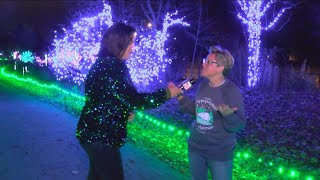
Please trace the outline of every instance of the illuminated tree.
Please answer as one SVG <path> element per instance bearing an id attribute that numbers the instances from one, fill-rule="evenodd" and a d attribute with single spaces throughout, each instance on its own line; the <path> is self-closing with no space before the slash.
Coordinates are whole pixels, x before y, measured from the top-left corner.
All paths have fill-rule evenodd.
<path id="1" fill-rule="evenodd" d="M 50 56 L 52 62 L 51 66 L 55 72 L 56 76 L 58 80 L 66 79 L 70 79 L 74 82 L 81 84 L 84 80 L 88 71 L 97 58 L 96 56 L 99 50 L 100 46 L 100 42 L 102 38 L 103 34 L 108 27 L 113 24 L 112 20 L 111 11 L 111 7 L 104 3 L 104 7 L 101 13 L 91 17 L 86 17 L 79 20 L 79 21 L 72 24 L 72 28 L 69 29 L 63 28 L 64 33 L 64 37 L 61 38 L 56 34 L 53 45 L 55 47 Z"/>
<path id="2" fill-rule="evenodd" d="M 161 74 L 165 72 L 165 68 L 173 60 L 167 57 L 166 56 L 166 52 L 165 43 L 169 37 L 168 32 L 168 28 L 176 24 L 180 24 L 184 26 L 189 26 L 189 24 L 183 21 L 184 18 L 173 19 L 172 16 L 176 16 L 179 12 L 176 12 L 172 14 L 167 13 L 164 19 L 163 26 L 162 30 L 146 29 L 140 29 L 138 38 L 139 42 L 136 46 L 132 58 L 128 61 L 128 65 L 133 82 L 137 85 L 138 90 L 145 91 L 151 91 L 156 89 L 158 84 L 159 86 L 163 81 L 163 77 Z"/>
<path id="3" fill-rule="evenodd" d="M 84 80 L 89 69 L 96 59 L 96 56 L 99 50 L 103 32 L 112 24 L 111 7 L 104 3 L 104 8 L 102 12 L 89 18 L 81 18 L 80 21 L 73 23 L 72 28 L 69 29 L 63 28 L 64 34 L 63 38 L 56 37 L 53 44 L 55 48 L 52 52 L 50 56 L 52 63 L 51 67 L 54 69 L 58 80 L 66 79 L 70 79 L 74 82 L 81 84 Z M 150 85 L 149 81 L 160 81 L 159 74 L 164 71 L 167 64 L 171 62 L 171 59 L 167 58 L 166 55 L 165 43 L 168 37 L 167 32 L 168 28 L 175 24 L 189 25 L 183 21 L 183 18 L 173 19 L 172 16 L 177 16 L 177 12 L 172 14 L 167 13 L 166 17 L 164 18 L 162 31 L 151 28 L 145 29 L 141 23 L 136 21 L 137 27 L 139 43 L 136 43 L 135 51 L 132 57 L 128 62 L 128 65 L 133 82 L 139 86 L 143 82 L 143 87 L 147 87 L 149 85 L 153 87 L 154 84 Z"/>
<path id="4" fill-rule="evenodd" d="M 244 16 L 238 13 L 238 17 L 242 20 L 243 23 L 247 25 L 249 34 L 248 43 L 249 52 L 248 63 L 247 85 L 250 88 L 255 86 L 259 80 L 260 72 L 259 66 L 260 46 L 261 43 L 260 38 L 262 30 L 267 30 L 272 29 L 283 14 L 287 9 L 292 8 L 282 1 L 283 5 L 280 9 L 278 13 L 272 18 L 274 18 L 271 22 L 262 22 L 263 20 L 267 21 L 267 10 L 273 5 L 274 9 L 277 1 L 276 0 L 272 0 L 266 3 L 262 0 L 237 0 L 238 4 L 239 4 Z M 263 27 L 263 23 L 266 25 Z"/>

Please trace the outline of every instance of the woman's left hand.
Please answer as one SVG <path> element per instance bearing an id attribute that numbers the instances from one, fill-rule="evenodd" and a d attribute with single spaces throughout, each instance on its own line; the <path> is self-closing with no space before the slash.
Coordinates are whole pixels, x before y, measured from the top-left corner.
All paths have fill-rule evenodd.
<path id="1" fill-rule="evenodd" d="M 223 117 L 227 116 L 235 112 L 235 110 L 236 112 L 238 108 L 236 107 L 232 107 L 232 108 L 227 105 L 223 104 L 219 106 L 218 105 L 217 109 L 221 114 Z"/>

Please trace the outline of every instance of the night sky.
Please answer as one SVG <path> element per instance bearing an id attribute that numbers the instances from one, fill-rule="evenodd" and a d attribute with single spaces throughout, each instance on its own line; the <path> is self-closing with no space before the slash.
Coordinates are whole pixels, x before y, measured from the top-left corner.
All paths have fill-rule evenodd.
<path id="1" fill-rule="evenodd" d="M 0 19 L 1 26 L 0 31 L 1 48 L 4 48 L 12 36 L 14 36 L 20 24 L 33 29 L 37 32 L 37 37 L 43 46 L 49 45 L 53 38 L 53 29 L 59 29 L 61 24 L 66 24 L 72 15 L 71 13 L 75 10 L 76 1 L 68 0 L 43 1 L 27 0 L 23 1 L 3 0 L 0 3 L 0 10 L 1 14 Z M 298 6 L 293 9 L 288 11 L 283 18 L 279 22 L 279 24 L 288 18 L 290 13 L 291 13 L 290 21 L 281 29 L 278 31 L 263 31 L 261 36 L 262 40 L 262 45 L 269 48 L 275 46 L 285 48 L 293 51 L 297 51 L 304 56 L 308 56 L 312 64 L 320 65 L 320 63 L 317 57 L 320 52 L 320 1 L 315 1 L 309 0 L 301 1 L 295 0 L 295 3 L 301 2 Z M 223 33 L 231 33 L 236 32 L 241 33 L 245 27 L 236 16 L 236 1 L 218 0 L 204 0 L 204 4 L 208 7 L 208 14 L 213 17 L 216 22 L 210 31 L 219 31 Z"/>

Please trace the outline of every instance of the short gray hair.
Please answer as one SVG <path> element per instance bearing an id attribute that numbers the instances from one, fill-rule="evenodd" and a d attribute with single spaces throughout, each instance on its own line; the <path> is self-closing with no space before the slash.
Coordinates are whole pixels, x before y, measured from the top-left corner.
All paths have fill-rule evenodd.
<path id="1" fill-rule="evenodd" d="M 219 46 L 210 46 L 208 49 L 209 54 L 216 54 L 216 59 L 218 67 L 219 66 L 224 66 L 223 76 L 224 74 L 224 76 L 228 75 L 229 72 L 232 68 L 234 64 L 234 59 L 230 52 L 228 50 L 224 49 Z"/>

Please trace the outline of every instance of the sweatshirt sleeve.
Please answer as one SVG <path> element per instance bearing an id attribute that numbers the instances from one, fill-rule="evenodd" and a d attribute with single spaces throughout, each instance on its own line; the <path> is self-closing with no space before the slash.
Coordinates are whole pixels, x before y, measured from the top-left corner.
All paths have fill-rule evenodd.
<path id="1" fill-rule="evenodd" d="M 245 127 L 246 121 L 244 114 L 244 107 L 243 98 L 239 88 L 234 85 L 228 90 L 226 90 L 224 91 L 225 97 L 224 97 L 227 103 L 226 104 L 230 106 L 228 107 L 236 107 L 239 109 L 238 110 L 231 114 L 227 116 L 223 117 L 223 123 L 225 130 L 229 131 L 230 132 L 238 132 L 242 130 Z"/>

